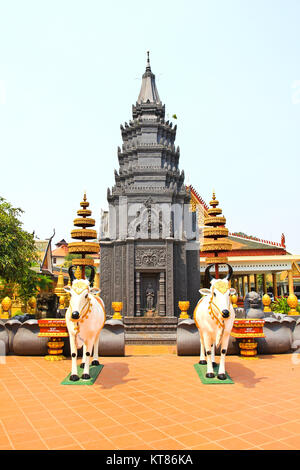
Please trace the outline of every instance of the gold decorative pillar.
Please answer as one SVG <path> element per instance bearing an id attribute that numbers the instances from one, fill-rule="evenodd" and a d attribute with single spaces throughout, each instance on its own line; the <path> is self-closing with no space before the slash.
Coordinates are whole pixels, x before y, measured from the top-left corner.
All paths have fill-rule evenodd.
<path id="1" fill-rule="evenodd" d="M 288 281 L 289 291 L 289 295 L 295 294 L 294 293 L 293 279 L 292 270 L 289 270 L 288 273 Z"/>
<path id="2" fill-rule="evenodd" d="M 276 273 L 272 273 L 272 278 L 273 288 L 273 292 L 274 300 L 277 296 L 278 297 L 277 280 Z"/>
<path id="3" fill-rule="evenodd" d="M 237 294 L 239 298 L 240 296 L 240 279 L 238 275 L 237 277 Z"/>
<path id="4" fill-rule="evenodd" d="M 242 289 L 243 293 L 241 294 L 243 294 L 243 298 L 245 297 L 246 293 L 246 286 L 245 277 L 243 274 L 242 279 Z"/>
<path id="5" fill-rule="evenodd" d="M 247 275 L 247 279 L 248 293 L 251 292 L 251 282 L 250 275 Z"/>
<path id="6" fill-rule="evenodd" d="M 259 291 L 258 280 L 258 276 L 259 275 L 255 274 L 254 275 L 255 291 L 257 292 Z"/>
<path id="7" fill-rule="evenodd" d="M 265 295 L 267 292 L 267 287 L 266 278 L 266 274 L 264 273 L 262 274 L 263 278 L 263 291 Z"/>
<path id="8" fill-rule="evenodd" d="M 94 283 L 94 287 L 98 289 L 100 289 L 100 275 L 98 271 L 95 274 Z"/>

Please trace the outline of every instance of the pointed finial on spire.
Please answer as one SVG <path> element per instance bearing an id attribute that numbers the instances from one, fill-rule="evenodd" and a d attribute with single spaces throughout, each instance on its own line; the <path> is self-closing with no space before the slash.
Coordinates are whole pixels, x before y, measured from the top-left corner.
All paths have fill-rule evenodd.
<path id="1" fill-rule="evenodd" d="M 151 71 L 150 60 L 150 53 L 151 52 L 147 51 L 147 62 L 146 71 Z"/>
<path id="2" fill-rule="evenodd" d="M 213 207 L 215 207 L 219 205 L 219 201 L 217 199 L 216 201 L 215 190 L 213 189 L 212 201 L 211 199 L 210 204 Z"/>

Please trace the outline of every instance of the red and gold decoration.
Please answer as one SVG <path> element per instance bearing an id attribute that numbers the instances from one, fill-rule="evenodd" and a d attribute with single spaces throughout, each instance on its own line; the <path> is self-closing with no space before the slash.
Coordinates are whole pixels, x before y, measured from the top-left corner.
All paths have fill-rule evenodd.
<path id="1" fill-rule="evenodd" d="M 187 312 L 190 306 L 190 302 L 188 301 L 179 301 L 178 304 L 179 308 L 181 312 L 181 313 L 179 318 L 184 319 L 188 319 L 189 317 L 188 313 Z"/>
<path id="2" fill-rule="evenodd" d="M 82 270 L 81 274 L 83 279 L 85 278 L 85 266 L 94 266 L 94 260 L 92 259 L 86 258 L 87 255 L 98 254 L 100 249 L 99 243 L 86 240 L 93 240 L 97 239 L 97 234 L 96 230 L 89 228 L 95 226 L 95 219 L 91 218 L 92 211 L 88 209 L 89 203 L 86 197 L 86 193 L 84 193 L 83 201 L 80 203 L 81 209 L 77 211 L 78 218 L 74 218 L 74 226 L 82 228 L 76 228 L 71 231 L 71 238 L 82 241 L 73 242 L 68 244 L 69 252 L 71 254 L 81 255 L 81 258 L 72 259 L 72 266 L 81 266 Z"/>
<path id="3" fill-rule="evenodd" d="M 215 193 L 213 192 L 212 200 L 210 202 L 210 207 L 207 211 L 208 216 L 204 217 L 203 240 L 201 244 L 201 251 L 211 253 L 213 255 L 206 258 L 206 264 L 215 264 L 216 276 L 214 277 L 219 278 L 219 273 L 218 266 L 228 262 L 228 258 L 224 254 L 232 249 L 232 244 L 228 238 L 228 230 L 225 226 L 226 222 L 226 218 L 222 214 L 222 209 L 217 207 L 220 201 L 216 200 Z"/>
<path id="4" fill-rule="evenodd" d="M 120 313 L 123 307 L 123 302 L 112 302 L 112 307 L 114 311 L 113 317 L 112 317 L 113 319 L 122 320 L 122 316 L 121 313 Z"/>
<path id="5" fill-rule="evenodd" d="M 49 361 L 56 361 L 65 359 L 64 355 L 63 357 L 64 338 L 69 337 L 66 325 L 65 319 L 38 319 L 38 323 L 40 330 L 39 337 L 49 337 L 48 348 L 48 355 L 45 356 L 45 359 Z"/>
<path id="6" fill-rule="evenodd" d="M 239 345 L 240 349 L 241 356 L 244 358 L 248 358 L 257 359 L 257 343 L 254 338 L 256 338 L 265 336 L 263 332 L 264 320 L 258 319 L 235 319 L 231 333 L 231 336 L 240 339 Z"/>

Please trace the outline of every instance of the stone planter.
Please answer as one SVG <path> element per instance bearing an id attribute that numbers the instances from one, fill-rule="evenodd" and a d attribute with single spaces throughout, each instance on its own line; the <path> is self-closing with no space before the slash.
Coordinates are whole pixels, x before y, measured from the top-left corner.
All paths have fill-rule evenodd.
<path id="1" fill-rule="evenodd" d="M 13 343 L 14 337 L 22 323 L 18 320 L 14 318 L 10 319 L 11 320 L 6 321 L 5 326 L 8 336 L 8 340 L 9 352 L 13 353 Z"/>
<path id="2" fill-rule="evenodd" d="M 44 337 L 38 337 L 39 330 L 38 321 L 36 320 L 29 320 L 20 325 L 13 339 L 13 350 L 14 354 L 23 356 L 30 355 L 38 355 L 42 356 L 48 354 L 48 350 L 47 346 L 48 338 Z"/>
<path id="3" fill-rule="evenodd" d="M 300 318 L 298 317 L 299 318 L 295 318 L 295 325 L 294 329 L 292 333 L 292 344 L 291 349 L 295 351 L 296 350 L 300 349 Z"/>
<path id="4" fill-rule="evenodd" d="M 100 334 L 99 346 L 98 350 L 99 356 L 125 356 L 125 333 L 123 321 L 114 319 L 111 319 L 106 321 L 104 326 Z"/>
<path id="5" fill-rule="evenodd" d="M 5 327 L 5 323 L 1 321 L 0 322 L 0 356 L 5 355 L 3 354 L 7 355 L 9 351 L 9 339 L 8 332 Z"/>
<path id="6" fill-rule="evenodd" d="M 265 318 L 264 317 L 265 322 L 263 332 L 264 330 L 265 338 L 257 338 L 258 348 L 258 354 L 277 354 L 290 352 L 293 341 L 293 331 L 295 323 L 295 319 L 290 317 L 279 314 Z"/>

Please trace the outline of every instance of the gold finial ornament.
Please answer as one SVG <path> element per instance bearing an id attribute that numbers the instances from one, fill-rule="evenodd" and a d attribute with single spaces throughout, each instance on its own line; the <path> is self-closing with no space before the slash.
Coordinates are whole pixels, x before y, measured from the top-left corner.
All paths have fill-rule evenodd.
<path id="1" fill-rule="evenodd" d="M 299 313 L 296 309 L 298 305 L 298 299 L 295 294 L 290 294 L 287 299 L 287 302 L 290 308 L 290 310 L 288 313 L 288 315 L 299 315 Z"/>
<path id="2" fill-rule="evenodd" d="M 269 295 L 267 294 L 265 294 L 262 298 L 262 302 L 264 306 L 264 312 L 271 312 L 270 303 L 271 305 L 271 299 Z"/>
<path id="3" fill-rule="evenodd" d="M 9 311 L 12 305 L 12 299 L 11 301 L 10 297 L 7 296 L 2 300 L 1 304 L 2 308 L 2 313 L 0 317 L 0 318 L 5 319 L 6 319 L 10 318 L 10 314 Z"/>
<path id="4" fill-rule="evenodd" d="M 232 294 L 234 295 L 231 295 L 231 300 L 233 308 L 237 308 L 238 306 L 237 304 L 238 298 L 236 294 Z"/>

